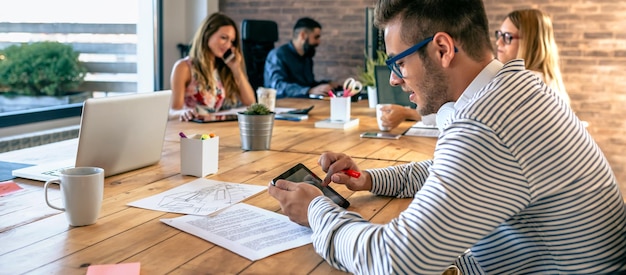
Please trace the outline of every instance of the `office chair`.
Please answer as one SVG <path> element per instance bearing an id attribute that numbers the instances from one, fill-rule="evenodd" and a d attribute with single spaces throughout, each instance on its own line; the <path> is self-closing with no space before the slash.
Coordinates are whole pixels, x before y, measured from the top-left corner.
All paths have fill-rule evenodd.
<path id="1" fill-rule="evenodd" d="M 178 42 L 177 47 L 180 53 L 180 58 L 185 58 L 189 53 L 191 46 L 191 44 L 187 44 L 179 43 Z"/>
<path id="2" fill-rule="evenodd" d="M 253 90 L 255 90 L 259 87 L 263 86 L 263 82 L 264 66 L 267 55 L 274 47 L 274 43 L 278 41 L 278 27 L 276 22 L 268 20 L 258 20 L 244 19 L 241 24 L 242 42 L 242 50 L 245 61 L 248 77 Z"/>

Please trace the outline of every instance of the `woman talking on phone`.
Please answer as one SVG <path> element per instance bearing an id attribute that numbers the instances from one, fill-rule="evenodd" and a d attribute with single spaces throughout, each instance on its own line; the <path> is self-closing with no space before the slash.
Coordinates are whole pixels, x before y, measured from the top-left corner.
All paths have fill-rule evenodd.
<path id="1" fill-rule="evenodd" d="M 170 118 L 178 117 L 181 121 L 187 121 L 211 113 L 236 107 L 250 105 L 255 102 L 255 97 L 245 71 L 245 63 L 241 52 L 239 34 L 235 22 L 227 16 L 218 12 L 204 19 L 200 27 L 195 33 L 188 56 L 179 60 L 174 64 L 171 77 L 172 92 L 173 96 L 170 108 Z"/>

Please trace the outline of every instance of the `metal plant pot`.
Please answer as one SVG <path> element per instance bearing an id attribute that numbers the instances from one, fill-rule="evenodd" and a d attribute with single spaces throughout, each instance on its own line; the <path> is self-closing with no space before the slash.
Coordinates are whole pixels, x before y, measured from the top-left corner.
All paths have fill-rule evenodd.
<path id="1" fill-rule="evenodd" d="M 274 113 L 267 115 L 247 115 L 239 113 L 238 116 L 238 121 L 240 132 L 240 137 L 243 150 L 255 151 L 258 150 L 269 150 L 271 141 L 274 119 Z"/>

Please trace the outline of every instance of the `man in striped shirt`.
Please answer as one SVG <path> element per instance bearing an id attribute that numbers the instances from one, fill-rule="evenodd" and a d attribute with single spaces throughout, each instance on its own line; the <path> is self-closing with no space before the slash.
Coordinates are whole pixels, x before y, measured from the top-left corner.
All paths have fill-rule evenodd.
<path id="1" fill-rule="evenodd" d="M 385 43 L 393 73 L 390 82 L 403 88 L 417 105 L 421 115 L 445 112 L 445 122 L 432 160 L 365 171 L 357 180 L 340 172 L 345 169 L 359 170 L 354 161 L 346 154 L 326 152 L 320 157 L 319 164 L 328 173 L 323 183 L 340 183 L 355 191 L 367 190 L 379 195 L 414 198 L 408 208 L 388 224 L 372 224 L 356 213 L 347 211 L 336 205 L 313 186 L 281 180 L 269 188 L 269 194 L 279 200 L 284 213 L 294 221 L 312 228 L 314 249 L 334 268 L 358 274 L 437 274 L 453 263 L 465 274 L 614 274 L 626 272 L 626 208 L 610 167 L 602 152 L 570 108 L 534 74 L 525 70 L 523 59 L 502 64 L 494 59 L 484 7 L 481 0 L 379 0 L 376 7 L 376 21 L 385 32 Z"/>

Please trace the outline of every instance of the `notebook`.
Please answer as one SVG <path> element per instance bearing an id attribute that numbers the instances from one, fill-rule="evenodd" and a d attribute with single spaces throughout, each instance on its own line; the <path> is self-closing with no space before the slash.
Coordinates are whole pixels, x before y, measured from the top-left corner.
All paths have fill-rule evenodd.
<path id="1" fill-rule="evenodd" d="M 389 81 L 391 72 L 387 66 L 383 65 L 376 65 L 375 68 L 375 73 L 377 93 L 377 102 L 380 104 L 396 104 L 404 106 L 409 106 L 414 109 L 416 108 L 416 104 L 409 100 L 409 94 L 405 92 L 398 86 L 390 86 Z"/>
<path id="2" fill-rule="evenodd" d="M 13 176 L 42 181 L 57 178 L 60 170 L 75 166 L 92 166 L 104 168 L 105 177 L 148 166 L 160 161 L 166 128 L 171 97 L 171 90 L 162 91 L 88 99 L 83 104 L 76 156 L 72 159 L 60 160 L 56 162 L 32 166 L 11 171 Z"/>

